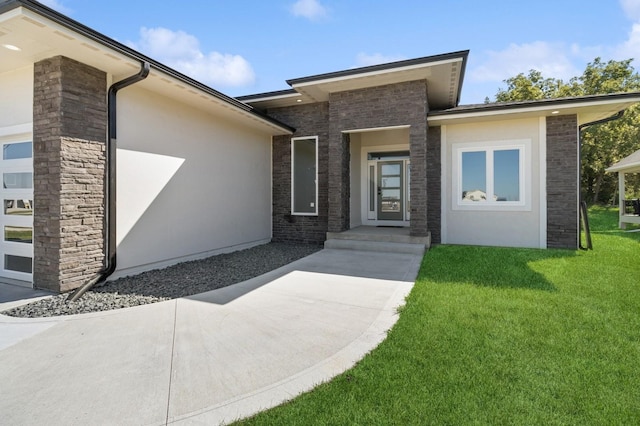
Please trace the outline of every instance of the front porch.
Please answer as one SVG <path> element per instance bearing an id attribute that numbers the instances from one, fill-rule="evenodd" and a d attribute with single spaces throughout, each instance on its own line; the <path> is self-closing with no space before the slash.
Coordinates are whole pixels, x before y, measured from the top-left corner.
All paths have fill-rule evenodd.
<path id="1" fill-rule="evenodd" d="M 429 232 L 426 236 L 414 236 L 410 235 L 410 227 L 359 226 L 343 232 L 327 232 L 327 239 L 324 244 L 325 248 L 369 251 L 395 253 L 423 254 L 431 247 L 431 237 Z"/>

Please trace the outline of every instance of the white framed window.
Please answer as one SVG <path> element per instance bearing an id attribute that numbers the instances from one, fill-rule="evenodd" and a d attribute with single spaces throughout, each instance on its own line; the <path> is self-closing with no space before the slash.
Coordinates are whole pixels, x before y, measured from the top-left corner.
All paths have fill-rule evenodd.
<path id="1" fill-rule="evenodd" d="M 312 136 L 310 137 L 304 137 L 292 138 L 291 143 L 291 210 L 293 215 L 304 215 L 313 216 L 318 214 L 318 136 Z"/>
<path id="2" fill-rule="evenodd" d="M 453 210 L 530 210 L 530 176 L 529 155 L 531 143 L 529 139 L 517 141 L 500 141 L 484 143 L 476 143 L 454 144 L 453 149 L 453 168 L 454 172 L 453 193 Z"/>

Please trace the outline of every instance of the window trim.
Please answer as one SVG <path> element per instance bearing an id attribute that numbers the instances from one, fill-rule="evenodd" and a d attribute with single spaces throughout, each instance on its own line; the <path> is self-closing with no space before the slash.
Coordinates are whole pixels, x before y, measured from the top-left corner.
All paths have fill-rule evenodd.
<path id="1" fill-rule="evenodd" d="M 296 216 L 318 216 L 318 144 L 318 136 L 305 136 L 299 137 L 291 138 L 291 204 L 291 215 Z M 300 140 L 314 140 L 315 150 L 315 193 L 314 212 L 296 212 L 294 204 L 295 182 L 294 183 L 295 175 L 295 142 Z"/>
<path id="2" fill-rule="evenodd" d="M 454 181 L 452 185 L 452 210 L 507 211 L 531 211 L 531 139 L 512 140 L 465 143 L 453 144 L 453 156 L 452 160 Z M 480 203 L 461 199 L 463 191 L 462 184 L 462 158 L 464 152 L 485 152 L 486 170 L 486 184 L 487 192 L 494 192 L 494 151 L 519 150 L 519 201 L 499 201 L 491 199 Z"/>

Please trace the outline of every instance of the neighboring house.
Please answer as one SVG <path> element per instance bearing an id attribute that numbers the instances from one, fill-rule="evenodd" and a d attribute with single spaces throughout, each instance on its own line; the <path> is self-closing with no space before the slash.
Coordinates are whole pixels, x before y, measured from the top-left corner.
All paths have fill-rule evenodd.
<path id="1" fill-rule="evenodd" d="M 625 176 L 628 174 L 636 174 L 640 173 L 640 149 L 606 169 L 607 172 L 618 172 L 619 186 L 618 190 L 619 196 L 619 225 L 623 230 L 627 224 L 640 224 L 640 198 L 630 199 L 626 199 L 626 180 Z"/>
<path id="2" fill-rule="evenodd" d="M 189 78 L 32 0 L 0 0 L 0 131 L 3 210 L 0 219 L 4 237 L 0 244 L 0 276 L 59 291 L 76 288 L 99 274 L 120 276 L 275 240 L 322 244 L 328 232 L 341 232 L 360 225 L 409 227 L 413 236 L 430 237 L 436 243 L 578 248 L 578 126 L 610 116 L 640 100 L 640 93 L 528 102 L 458 106 L 468 51 L 464 51 L 296 79 L 288 81 L 292 89 L 233 99 Z M 462 195 L 472 190 L 495 196 L 472 202 Z"/>

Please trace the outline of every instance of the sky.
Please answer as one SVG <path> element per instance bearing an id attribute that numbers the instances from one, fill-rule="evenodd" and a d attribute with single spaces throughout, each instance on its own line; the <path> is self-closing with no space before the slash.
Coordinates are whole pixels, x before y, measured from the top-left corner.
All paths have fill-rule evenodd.
<path id="1" fill-rule="evenodd" d="M 460 104 L 483 103 L 486 97 L 493 99 L 499 88 L 506 88 L 505 79 L 536 68 L 545 76 L 567 80 L 582 73 L 588 63 L 599 57 L 606 61 L 640 57 L 640 0 L 539 0 L 528 2 L 506 0 L 210 0 L 152 1 L 148 0 L 39 0 L 43 3 L 93 29 L 133 48 L 230 96 L 238 96 L 287 89 L 286 80 L 399 60 L 416 58 L 470 49 Z M 631 64 L 640 68 L 640 58 Z"/>

